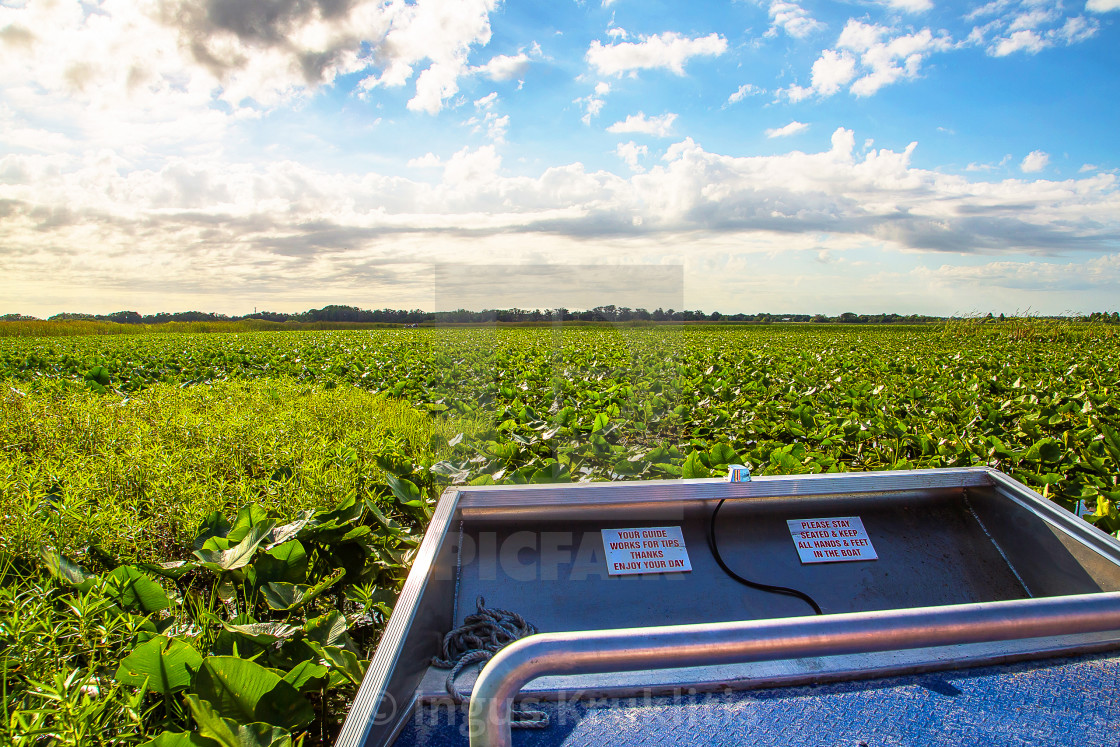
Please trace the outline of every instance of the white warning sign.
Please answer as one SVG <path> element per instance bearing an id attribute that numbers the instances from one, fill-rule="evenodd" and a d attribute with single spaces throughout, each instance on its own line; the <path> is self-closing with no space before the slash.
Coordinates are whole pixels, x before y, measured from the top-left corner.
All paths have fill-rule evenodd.
<path id="1" fill-rule="evenodd" d="M 876 560 L 877 554 L 860 518 L 856 517 L 786 520 L 802 563 L 840 562 L 847 561 Z"/>
<path id="2" fill-rule="evenodd" d="M 601 529 L 608 575 L 620 575 L 650 573 L 688 572 L 692 570 L 680 527 L 648 527 L 629 529 Z"/>

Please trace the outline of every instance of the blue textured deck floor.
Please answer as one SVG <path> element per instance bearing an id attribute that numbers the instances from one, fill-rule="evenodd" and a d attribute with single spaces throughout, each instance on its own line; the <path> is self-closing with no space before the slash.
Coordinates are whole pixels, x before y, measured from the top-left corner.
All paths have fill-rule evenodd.
<path id="1" fill-rule="evenodd" d="M 643 699 L 608 699 L 541 704 L 553 723 L 545 730 L 513 730 L 516 747 L 570 747 L 592 745 L 607 747 L 699 745 L 753 745 L 759 747 L 885 747 L 919 745 L 981 745 L 985 747 L 1120 747 L 1120 657 L 1110 654 L 821 685 Z M 396 747 L 467 744 L 465 715 L 444 707 L 419 710 L 411 717 L 395 743 Z"/>

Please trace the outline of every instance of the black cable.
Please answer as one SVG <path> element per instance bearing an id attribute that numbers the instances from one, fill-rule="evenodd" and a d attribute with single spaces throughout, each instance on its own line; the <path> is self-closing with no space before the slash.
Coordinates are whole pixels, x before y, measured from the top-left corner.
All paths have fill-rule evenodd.
<path id="1" fill-rule="evenodd" d="M 723 559 L 718 549 L 715 533 L 716 518 L 725 500 L 721 498 L 712 514 L 709 525 L 708 540 L 711 551 L 720 568 L 731 577 L 746 586 L 766 592 L 797 597 L 811 606 L 815 614 L 822 615 L 823 613 L 820 607 L 808 594 L 792 588 L 763 584 L 751 581 L 741 576 L 730 569 Z"/>

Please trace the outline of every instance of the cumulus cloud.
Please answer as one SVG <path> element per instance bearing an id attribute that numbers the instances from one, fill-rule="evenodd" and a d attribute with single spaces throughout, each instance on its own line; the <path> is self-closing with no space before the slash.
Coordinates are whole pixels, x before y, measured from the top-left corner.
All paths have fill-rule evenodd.
<path id="1" fill-rule="evenodd" d="M 105 0 L 94 7 L 76 0 L 50 2 L 0 7 L 0 59 L 8 84 L 25 84 L 52 96 L 64 95 L 87 110 L 114 111 L 119 119 L 180 119 L 187 108 L 199 112 L 218 100 L 237 112 L 267 108 L 300 98 L 315 87 L 333 83 L 345 74 L 365 73 L 360 90 L 405 85 L 419 70 L 411 109 L 436 113 L 458 89 L 458 78 L 469 73 L 466 60 L 470 50 L 490 41 L 489 17 L 498 0 L 418 0 L 414 3 L 384 3 L 379 0 L 167 0 L 157 3 L 134 3 L 123 0 Z M 496 58 L 480 68 L 480 73 L 499 78 L 513 73 L 522 63 L 521 58 Z"/>
<path id="2" fill-rule="evenodd" d="M 639 145 L 631 140 L 630 142 L 619 144 L 616 148 L 615 152 L 617 156 L 625 162 L 632 171 L 641 173 L 645 171 L 644 167 L 640 164 L 640 159 L 648 156 L 649 152 L 647 145 Z"/>
<path id="3" fill-rule="evenodd" d="M 412 168 L 436 168 L 442 165 L 441 159 L 430 151 L 421 157 L 410 159 L 406 165 Z"/>
<path id="4" fill-rule="evenodd" d="M 1045 169 L 1049 163 L 1049 154 L 1039 150 L 1035 150 L 1028 154 L 1021 162 L 1020 167 L 1021 171 L 1025 173 L 1034 173 L 1039 172 Z"/>
<path id="5" fill-rule="evenodd" d="M 838 38 L 834 49 L 826 49 L 814 63 L 811 72 L 811 85 L 805 86 L 793 85 L 782 91 L 793 103 L 812 96 L 826 97 L 834 95 L 848 85 L 851 94 L 862 97 L 873 95 L 883 87 L 902 80 L 916 78 L 926 57 L 933 53 L 946 51 L 952 48 L 952 40 L 943 31 L 936 34 L 927 28 L 914 33 L 902 34 L 888 27 L 850 19 Z"/>
<path id="6" fill-rule="evenodd" d="M 442 169 L 436 182 L 370 173 L 339 173 L 281 160 L 259 165 L 232 162 L 227 158 L 174 158 L 154 167 L 138 168 L 109 153 L 79 157 L 13 153 L 0 157 L 0 231 L 5 237 L 0 253 L 7 274 L 24 281 L 119 284 L 163 282 L 227 288 L 272 282 L 293 288 L 308 278 L 366 278 L 372 256 L 438 257 L 456 236 L 489 237 L 500 247 L 503 236 L 526 246 L 545 236 L 566 240 L 631 240 L 688 233 L 739 243 L 746 237 L 783 236 L 820 252 L 838 244 L 820 244 L 821 233 L 852 244 L 869 241 L 884 247 L 967 253 L 1023 253 L 1112 252 L 1120 233 L 1120 195 L 1117 174 L 1097 173 L 1062 181 L 1014 179 L 971 182 L 962 176 L 914 168 L 911 162 L 916 143 L 902 150 L 874 149 L 857 156 L 853 131 L 836 129 L 827 151 L 748 157 L 714 154 L 688 138 L 670 145 L 656 164 L 645 146 L 624 142 L 615 152 L 633 171 L 627 178 L 607 171 L 590 171 L 578 162 L 546 169 L 536 175 L 506 175 L 496 147 L 463 148 L 444 160 L 430 154 L 412 161 L 412 167 Z"/>
<path id="7" fill-rule="evenodd" d="M 796 121 L 793 121 L 788 124 L 779 128 L 767 129 L 765 133 L 768 139 L 791 136 L 804 131 L 809 128 L 808 124 Z"/>
<path id="8" fill-rule="evenodd" d="M 472 68 L 472 72 L 479 73 L 495 81 L 508 81 L 523 75 L 530 65 L 530 56 L 523 52 L 513 56 L 505 55 L 496 56 L 484 65 Z"/>
<path id="9" fill-rule="evenodd" d="M 812 33 L 824 28 L 823 24 L 817 21 L 805 10 L 797 4 L 783 0 L 774 0 L 769 7 L 769 13 L 771 20 L 771 26 L 765 34 L 768 38 L 777 36 L 780 30 L 784 30 L 789 36 L 800 39 L 807 37 Z"/>
<path id="10" fill-rule="evenodd" d="M 657 137 L 668 137 L 672 132 L 672 126 L 678 115 L 674 113 L 667 113 L 659 116 L 647 117 L 642 111 L 635 115 L 629 115 L 625 120 L 614 123 L 607 128 L 608 133 L 638 133 L 650 135 Z"/>
<path id="11" fill-rule="evenodd" d="M 727 42 L 725 38 L 715 33 L 700 37 L 690 38 L 675 32 L 666 32 L 658 35 L 643 37 L 637 42 L 626 42 L 604 45 L 597 40 L 592 42 L 586 56 L 587 61 L 601 76 L 620 75 L 646 69 L 665 69 L 683 77 L 685 64 L 694 57 L 723 55 L 727 49 Z"/>
<path id="12" fill-rule="evenodd" d="M 811 73 L 812 89 L 823 97 L 830 96 L 838 92 L 855 78 L 857 74 L 857 60 L 848 50 L 825 50 L 813 65 Z"/>

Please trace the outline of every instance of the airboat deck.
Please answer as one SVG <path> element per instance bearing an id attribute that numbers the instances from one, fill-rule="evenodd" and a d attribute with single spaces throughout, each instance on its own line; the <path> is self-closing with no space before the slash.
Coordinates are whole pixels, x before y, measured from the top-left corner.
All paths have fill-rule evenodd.
<path id="1" fill-rule="evenodd" d="M 704 480 L 450 488 L 445 492 L 337 744 L 343 747 L 462 745 L 782 744 L 799 745 L 966 743 L 1117 746 L 1120 732 L 1120 543 L 994 469 L 972 468 L 758 478 L 744 483 Z M 471 704 L 454 705 L 446 688 L 447 670 L 431 665 L 445 634 L 474 612 L 478 601 L 519 614 L 542 632 L 509 644 L 484 666 L 468 666 L 455 681 Z M 549 717 L 543 729 L 508 729 L 514 697 Z M 746 587 L 723 570 L 715 552 L 732 571 L 763 584 L 799 590 L 825 613 L 817 616 L 803 598 Z M 665 558 L 687 557 L 675 567 L 642 556 L 661 541 Z M 713 552 L 708 530 L 714 529 L 719 551 Z"/>

